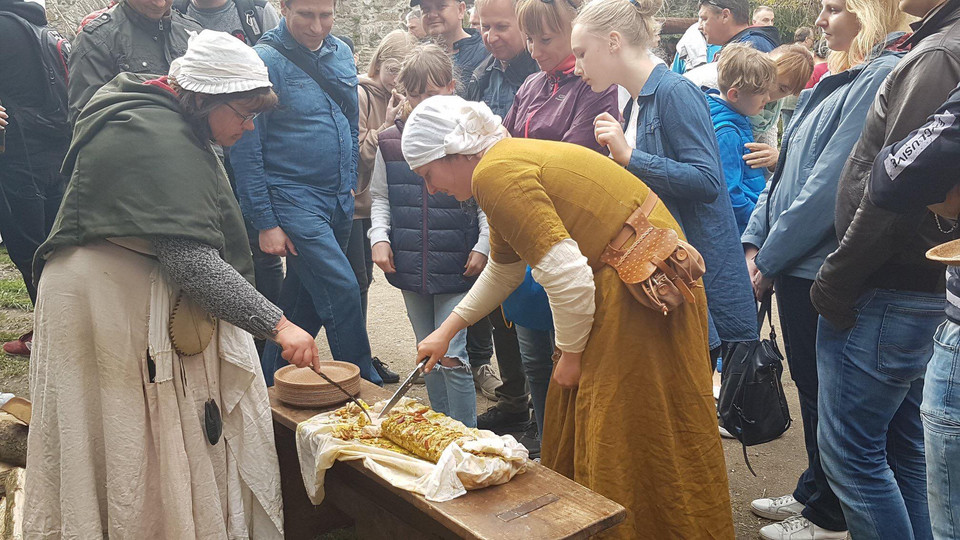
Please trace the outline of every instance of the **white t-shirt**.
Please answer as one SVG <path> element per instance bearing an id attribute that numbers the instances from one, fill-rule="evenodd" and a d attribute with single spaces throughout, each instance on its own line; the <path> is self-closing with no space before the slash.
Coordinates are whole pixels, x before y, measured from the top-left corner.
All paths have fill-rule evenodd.
<path id="1" fill-rule="evenodd" d="M 632 105 L 629 119 L 628 120 L 624 134 L 630 148 L 636 149 L 638 126 L 639 107 L 637 98 L 632 98 Z"/>

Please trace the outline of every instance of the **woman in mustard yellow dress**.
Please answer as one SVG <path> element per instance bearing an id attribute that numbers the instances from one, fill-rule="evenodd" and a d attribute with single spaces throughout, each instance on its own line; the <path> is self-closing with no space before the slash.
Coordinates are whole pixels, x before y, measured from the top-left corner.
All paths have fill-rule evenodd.
<path id="1" fill-rule="evenodd" d="M 618 538 L 733 538 L 733 525 L 724 460 L 716 423 L 711 377 L 705 363 L 708 354 L 706 302 L 702 287 L 695 290 L 696 303 L 683 305 L 666 316 L 637 303 L 609 265 L 592 271 L 606 245 L 619 232 L 628 216 L 643 203 L 651 190 L 612 160 L 577 145 L 506 137 L 497 118 L 485 105 L 440 95 L 422 102 L 409 117 L 401 146 L 411 168 L 424 178 L 430 192 L 444 192 L 464 202 L 474 197 L 490 223 L 491 259 L 475 285 L 446 321 L 417 347 L 420 359 L 429 357 L 428 370 L 444 355 L 451 336 L 496 308 L 523 280 L 526 264 L 546 290 L 553 311 L 557 345 L 561 352 L 548 393 L 541 463 L 627 507 L 628 521 L 607 533 Z M 660 201 L 648 218 L 653 225 L 674 230 L 682 236 L 681 229 Z"/>

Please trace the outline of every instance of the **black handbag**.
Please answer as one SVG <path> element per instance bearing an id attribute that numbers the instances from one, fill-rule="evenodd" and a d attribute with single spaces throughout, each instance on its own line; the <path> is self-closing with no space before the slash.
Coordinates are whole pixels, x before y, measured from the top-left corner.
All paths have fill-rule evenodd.
<path id="1" fill-rule="evenodd" d="M 746 447 L 764 443 L 777 439 L 791 426 L 791 420 L 781 381 L 783 369 L 783 356 L 777 346 L 771 311 L 771 296 L 769 293 L 761 302 L 758 314 L 758 326 L 762 328 L 763 318 L 767 318 L 770 323 L 770 338 L 747 342 L 736 342 L 729 345 L 723 354 L 722 380 L 718 406 L 718 411 L 723 427 L 742 443 L 744 459 L 751 473 L 755 474 L 747 458 Z"/>

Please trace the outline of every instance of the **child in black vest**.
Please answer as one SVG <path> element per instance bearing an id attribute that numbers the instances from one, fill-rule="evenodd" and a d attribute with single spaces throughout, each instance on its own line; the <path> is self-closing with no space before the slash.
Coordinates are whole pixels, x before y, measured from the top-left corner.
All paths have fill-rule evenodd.
<path id="1" fill-rule="evenodd" d="M 465 295 L 486 263 L 489 246 L 486 217 L 476 206 L 465 206 L 446 194 L 429 194 L 422 179 L 411 170 L 402 156 L 400 145 L 404 122 L 409 112 L 422 101 L 435 95 L 454 95 L 456 88 L 451 59 L 440 47 L 431 44 L 419 46 L 407 57 L 399 74 L 399 84 L 405 91 L 408 113 L 397 120 L 396 125 L 381 132 L 370 187 L 372 197 L 370 238 L 373 260 L 383 271 L 388 281 L 402 291 L 409 318 L 419 342 L 435 330 Z M 476 427 L 476 392 L 466 350 L 466 332 L 462 331 L 451 341 L 447 356 L 425 378 L 431 407 L 471 427 Z"/>

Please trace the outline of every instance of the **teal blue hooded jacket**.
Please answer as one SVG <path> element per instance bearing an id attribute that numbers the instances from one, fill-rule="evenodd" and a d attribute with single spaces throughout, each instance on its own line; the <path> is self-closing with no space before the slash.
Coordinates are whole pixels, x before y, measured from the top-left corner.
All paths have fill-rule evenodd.
<path id="1" fill-rule="evenodd" d="M 735 215 L 739 233 L 743 234 L 760 194 L 765 187 L 765 177 L 763 168 L 752 169 L 742 157 L 749 152 L 745 145 L 754 141 L 750 119 L 735 110 L 721 98 L 718 90 L 710 88 L 707 92 L 707 99 L 716 137 L 718 142 L 720 158 L 725 180 Z"/>

